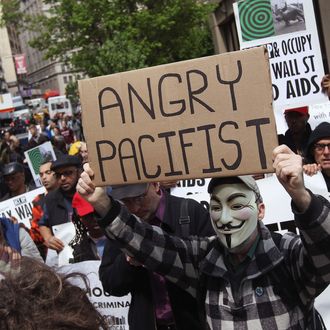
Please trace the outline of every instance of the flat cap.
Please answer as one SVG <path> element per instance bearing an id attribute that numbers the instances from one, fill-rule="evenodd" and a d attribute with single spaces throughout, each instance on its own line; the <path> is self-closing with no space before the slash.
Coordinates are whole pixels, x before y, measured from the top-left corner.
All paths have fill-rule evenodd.
<path id="1" fill-rule="evenodd" d="M 12 163 L 5 164 L 2 171 L 3 176 L 4 176 L 20 172 L 24 172 L 24 166 L 21 164 L 17 162 L 10 162 Z"/>
<path id="2" fill-rule="evenodd" d="M 74 166 L 78 168 L 82 166 L 82 164 L 79 157 L 70 155 L 64 155 L 53 161 L 53 162 L 51 166 L 51 170 L 55 171 L 55 170 L 63 167 Z"/>
<path id="3" fill-rule="evenodd" d="M 208 193 L 210 193 L 211 194 L 215 187 L 224 184 L 237 183 L 241 183 L 245 184 L 248 188 L 254 192 L 256 196 L 256 202 L 258 203 L 262 203 L 263 201 L 261 194 L 257 184 L 253 177 L 249 175 L 243 175 L 245 176 L 225 177 L 220 177 L 212 178 L 208 186 Z"/>
<path id="4" fill-rule="evenodd" d="M 145 193 L 148 187 L 148 183 L 140 183 L 142 184 L 138 184 L 118 185 L 112 186 L 112 190 L 110 194 L 114 199 L 118 199 L 119 200 L 123 198 L 131 198 L 139 196 Z"/>

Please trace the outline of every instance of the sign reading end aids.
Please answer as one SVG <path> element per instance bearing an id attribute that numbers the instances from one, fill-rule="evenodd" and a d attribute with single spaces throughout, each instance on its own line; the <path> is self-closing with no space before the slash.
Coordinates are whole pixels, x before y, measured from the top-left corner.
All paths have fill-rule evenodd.
<path id="1" fill-rule="evenodd" d="M 95 184 L 103 185 L 222 176 L 272 172 L 272 150 L 278 143 L 272 105 L 272 92 L 268 56 L 264 47 L 256 47 L 251 49 L 180 62 L 78 81 L 83 115 L 83 124 L 85 137 L 87 141 L 91 166 L 95 172 Z"/>

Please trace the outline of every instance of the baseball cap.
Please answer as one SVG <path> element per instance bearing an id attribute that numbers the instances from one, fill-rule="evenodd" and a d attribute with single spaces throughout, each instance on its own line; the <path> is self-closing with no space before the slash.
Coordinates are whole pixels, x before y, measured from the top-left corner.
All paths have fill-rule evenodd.
<path id="1" fill-rule="evenodd" d="M 210 193 L 211 194 L 215 187 L 220 185 L 222 184 L 239 183 L 243 183 L 251 190 L 255 193 L 256 197 L 256 202 L 258 203 L 262 203 L 263 201 L 261 194 L 257 184 L 253 177 L 250 175 L 243 175 L 245 176 L 227 177 L 222 177 L 212 178 L 208 186 L 208 193 Z"/>
<path id="2" fill-rule="evenodd" d="M 81 161 L 80 161 L 79 157 L 70 155 L 64 155 L 60 157 L 52 163 L 51 168 L 52 171 L 55 171 L 60 168 L 70 166 L 81 167 L 82 165 Z"/>
<path id="3" fill-rule="evenodd" d="M 10 162 L 12 163 L 5 164 L 2 171 L 3 176 L 4 176 L 20 172 L 24 172 L 24 166 L 21 164 L 17 162 Z"/>
<path id="4" fill-rule="evenodd" d="M 131 198 L 139 196 L 146 192 L 146 191 L 148 187 L 148 183 L 138 183 L 140 184 L 136 184 L 118 185 L 112 186 L 112 190 L 109 194 L 115 199 Z"/>
<path id="5" fill-rule="evenodd" d="M 284 111 L 284 115 L 285 114 L 292 112 L 296 112 L 304 115 L 308 115 L 309 114 L 308 110 L 308 106 L 302 106 L 304 107 L 299 107 L 287 109 Z"/>

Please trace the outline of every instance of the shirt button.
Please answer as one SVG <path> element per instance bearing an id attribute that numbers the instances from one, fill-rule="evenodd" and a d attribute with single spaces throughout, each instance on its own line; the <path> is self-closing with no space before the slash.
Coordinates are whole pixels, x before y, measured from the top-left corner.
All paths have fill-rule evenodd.
<path id="1" fill-rule="evenodd" d="M 255 292 L 258 297 L 261 297 L 263 295 L 264 291 L 262 287 L 256 287 Z"/>

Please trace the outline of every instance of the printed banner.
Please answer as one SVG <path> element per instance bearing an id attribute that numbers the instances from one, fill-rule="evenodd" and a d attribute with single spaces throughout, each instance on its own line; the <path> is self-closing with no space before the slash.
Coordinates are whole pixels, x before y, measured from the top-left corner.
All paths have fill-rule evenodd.
<path id="1" fill-rule="evenodd" d="M 283 127 L 283 109 L 291 108 L 319 103 L 328 102 L 328 98 L 322 93 L 320 83 L 324 74 L 322 58 L 317 31 L 312 0 L 242 0 L 233 4 L 240 45 L 241 49 L 264 45 L 268 47 L 273 91 L 275 116 L 278 128 Z M 279 133 L 283 133 L 283 129 L 279 129 Z"/>
<path id="2" fill-rule="evenodd" d="M 85 261 L 60 267 L 58 270 L 63 273 L 69 273 L 78 272 L 86 275 L 89 281 L 90 288 L 87 294 L 96 309 L 98 309 L 101 314 L 106 316 L 106 319 L 110 330 L 129 330 L 127 316 L 131 298 L 130 295 L 119 297 L 111 296 L 104 291 L 98 275 L 98 270 L 100 265 L 100 261 Z M 76 278 L 74 278 L 73 283 L 80 286 L 85 289 L 84 283 Z"/>
<path id="3" fill-rule="evenodd" d="M 27 73 L 27 69 L 26 62 L 25 54 L 17 54 L 19 55 L 14 55 L 15 64 L 16 72 L 18 75 L 21 74 L 25 74 Z"/>
<path id="4" fill-rule="evenodd" d="M 0 217 L 15 217 L 19 222 L 24 224 L 27 228 L 31 228 L 30 222 L 32 218 L 32 208 L 33 206 L 32 201 L 37 195 L 45 193 L 45 187 L 41 187 L 31 191 L 12 198 L 2 202 L 0 202 Z"/>

